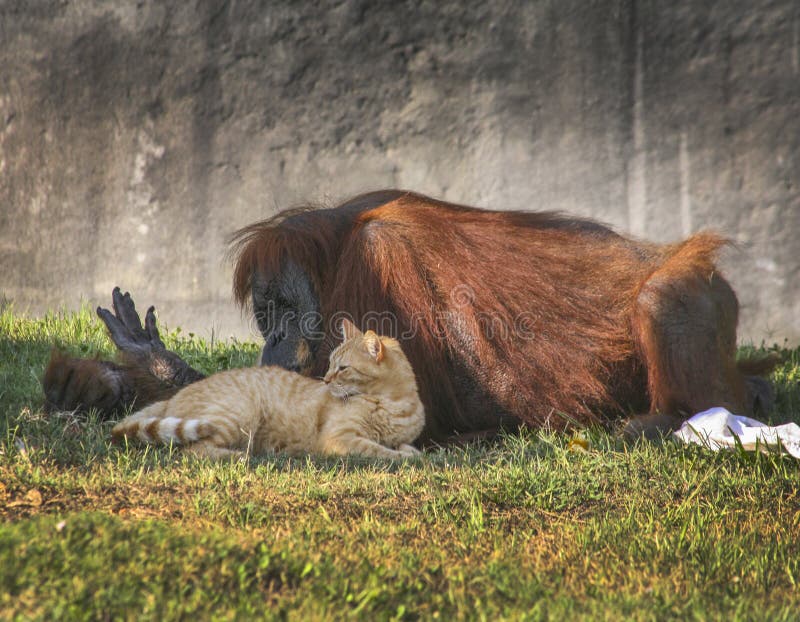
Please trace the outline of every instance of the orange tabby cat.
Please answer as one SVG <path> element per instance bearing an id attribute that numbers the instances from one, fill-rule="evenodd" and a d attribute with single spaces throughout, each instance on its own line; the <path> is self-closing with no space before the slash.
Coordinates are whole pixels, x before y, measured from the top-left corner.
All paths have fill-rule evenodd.
<path id="1" fill-rule="evenodd" d="M 150 443 L 177 443 L 198 455 L 217 459 L 259 453 L 272 450 L 291 453 L 350 454 L 386 458 L 410 457 L 420 452 L 410 444 L 421 433 L 424 423 L 424 413 L 412 368 L 396 340 L 369 331 L 363 333 L 345 319 L 342 326 L 344 341 L 331 353 L 329 369 L 323 381 L 306 377 L 277 367 L 255 367 L 224 371 L 187 386 L 169 400 L 151 405 L 121 421 L 111 430 L 114 440 L 129 437 Z"/>

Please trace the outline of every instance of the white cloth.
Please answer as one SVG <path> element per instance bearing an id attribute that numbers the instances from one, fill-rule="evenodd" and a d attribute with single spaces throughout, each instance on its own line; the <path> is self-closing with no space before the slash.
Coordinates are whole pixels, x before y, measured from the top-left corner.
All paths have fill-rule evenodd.
<path id="1" fill-rule="evenodd" d="M 735 415 L 721 407 L 715 407 L 697 414 L 683 423 L 682 427 L 674 433 L 675 437 L 684 442 L 702 445 L 716 451 L 723 448 L 733 448 L 737 446 L 737 440 L 745 450 L 760 450 L 777 449 L 779 442 L 789 454 L 796 458 L 800 458 L 800 427 L 795 422 L 772 427 L 753 419 Z"/>

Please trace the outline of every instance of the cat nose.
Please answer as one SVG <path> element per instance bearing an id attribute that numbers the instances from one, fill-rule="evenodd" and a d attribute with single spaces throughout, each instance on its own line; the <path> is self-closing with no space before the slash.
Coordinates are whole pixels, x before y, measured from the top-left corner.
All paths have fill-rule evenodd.
<path id="1" fill-rule="evenodd" d="M 331 381 L 331 377 L 327 373 L 323 379 L 323 380 L 325 384 L 329 384 Z"/>

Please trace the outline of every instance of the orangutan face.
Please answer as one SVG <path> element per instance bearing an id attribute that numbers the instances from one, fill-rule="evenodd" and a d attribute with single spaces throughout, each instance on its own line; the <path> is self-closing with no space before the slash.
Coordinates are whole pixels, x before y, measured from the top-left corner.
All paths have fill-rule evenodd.
<path id="1" fill-rule="evenodd" d="M 252 284 L 253 310 L 260 331 L 265 341 L 260 361 L 262 365 L 274 365 L 305 374 L 311 373 L 314 357 L 323 337 L 319 302 L 310 279 L 304 271 L 291 261 L 287 261 L 279 277 L 268 280 L 257 273 L 253 275 Z"/>

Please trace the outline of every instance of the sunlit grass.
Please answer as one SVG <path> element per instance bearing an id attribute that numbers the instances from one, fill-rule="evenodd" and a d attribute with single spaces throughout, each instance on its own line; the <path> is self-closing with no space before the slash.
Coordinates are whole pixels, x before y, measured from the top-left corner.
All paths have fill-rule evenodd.
<path id="1" fill-rule="evenodd" d="M 109 424 L 93 416 L 43 416 L 39 379 L 53 343 L 81 356 L 112 355 L 113 348 L 90 310 L 32 320 L 0 312 L 0 575 L 0 618 L 127 618 L 160 620 L 182 618 L 371 619 L 796 619 L 800 601 L 800 463 L 785 456 L 709 451 L 668 442 L 627 444 L 605 430 L 587 430 L 588 452 L 570 441 L 571 435 L 528 432 L 480 445 L 427 452 L 421 459 L 400 463 L 356 459 L 294 458 L 269 454 L 244 463 L 215 464 L 191 458 L 172 448 L 117 447 L 109 444 Z M 169 346 L 205 372 L 253 363 L 258 351 L 257 343 L 208 342 L 175 331 L 163 336 Z M 782 350 L 786 362 L 773 374 L 779 391 L 774 420 L 800 420 L 800 351 Z"/>

